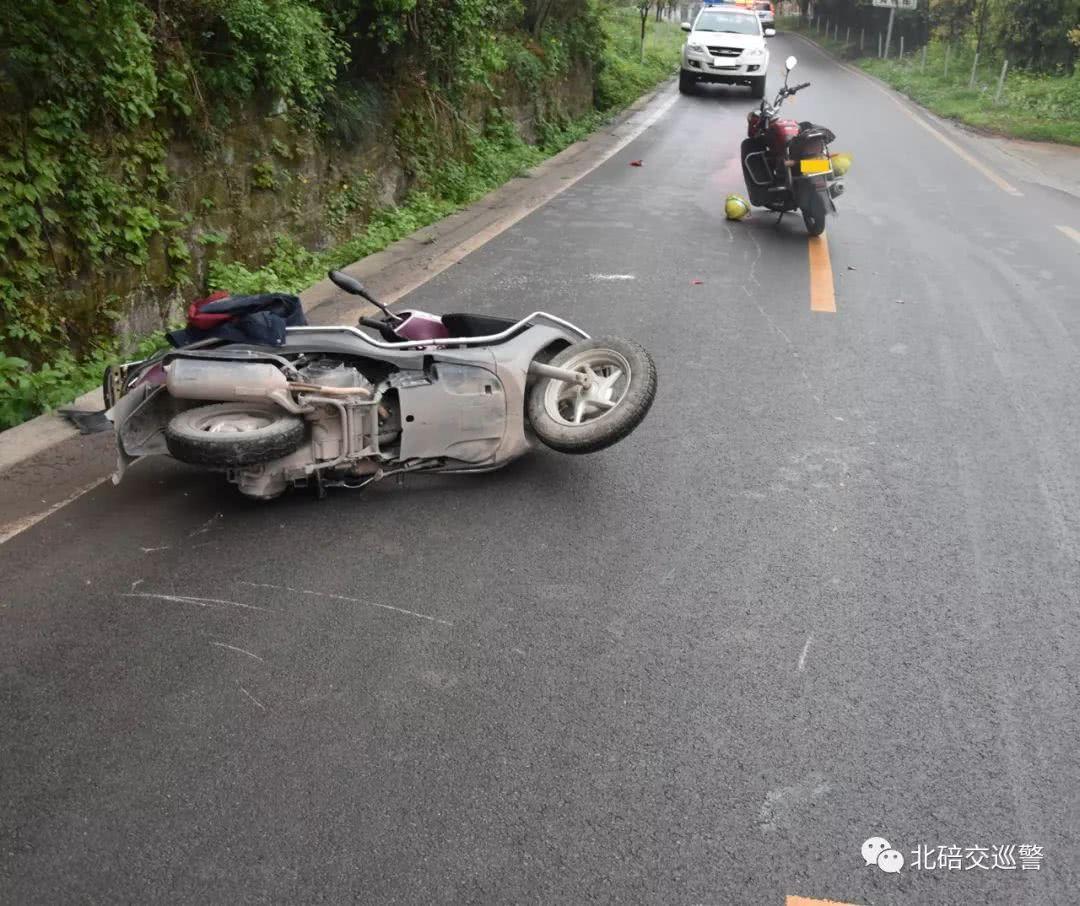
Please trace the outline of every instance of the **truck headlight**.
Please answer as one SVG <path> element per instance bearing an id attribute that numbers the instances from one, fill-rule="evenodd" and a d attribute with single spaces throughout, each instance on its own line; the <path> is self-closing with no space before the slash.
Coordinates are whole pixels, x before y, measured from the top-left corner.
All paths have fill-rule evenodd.
<path id="1" fill-rule="evenodd" d="M 704 45 L 696 43 L 690 43 L 688 42 L 686 46 L 688 52 L 693 53 L 702 54 L 706 53 L 706 49 Z"/>

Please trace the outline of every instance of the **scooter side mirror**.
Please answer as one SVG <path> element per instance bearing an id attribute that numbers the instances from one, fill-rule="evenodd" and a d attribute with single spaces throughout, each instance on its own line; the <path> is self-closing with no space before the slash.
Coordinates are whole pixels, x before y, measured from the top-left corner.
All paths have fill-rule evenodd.
<path id="1" fill-rule="evenodd" d="M 341 289 L 351 294 L 357 295 L 370 301 L 371 297 L 365 287 L 356 279 L 340 271 L 332 270 L 327 273 L 330 280 Z"/>
<path id="2" fill-rule="evenodd" d="M 370 292 L 356 279 L 340 271 L 332 270 L 328 272 L 329 279 L 341 289 L 351 294 L 359 296 L 373 304 L 382 311 L 391 322 L 397 322 L 403 320 L 400 316 L 393 313 L 384 305 L 372 296 Z"/>
<path id="3" fill-rule="evenodd" d="M 785 71 L 789 72 L 795 68 L 797 64 L 797 58 L 794 56 L 789 56 L 785 62 Z"/>
<path id="4" fill-rule="evenodd" d="M 680 27 L 683 32 L 692 32 L 692 27 L 689 22 L 683 22 Z"/>

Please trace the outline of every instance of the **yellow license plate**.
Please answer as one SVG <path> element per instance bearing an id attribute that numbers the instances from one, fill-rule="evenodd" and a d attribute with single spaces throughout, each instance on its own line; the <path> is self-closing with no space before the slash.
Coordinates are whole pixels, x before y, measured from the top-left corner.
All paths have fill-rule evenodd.
<path id="1" fill-rule="evenodd" d="M 819 159 L 804 159 L 800 161 L 801 171 L 803 175 L 827 173 L 831 171 L 831 161 L 827 158 L 821 158 Z"/>

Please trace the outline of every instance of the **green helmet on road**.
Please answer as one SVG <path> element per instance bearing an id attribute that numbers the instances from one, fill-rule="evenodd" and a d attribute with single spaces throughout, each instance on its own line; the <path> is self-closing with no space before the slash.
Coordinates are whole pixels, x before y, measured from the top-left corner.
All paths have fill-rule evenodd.
<path id="1" fill-rule="evenodd" d="M 750 214 L 750 206 L 748 201 L 744 198 L 736 194 L 730 194 L 725 201 L 725 211 L 726 215 L 729 220 L 742 220 Z"/>

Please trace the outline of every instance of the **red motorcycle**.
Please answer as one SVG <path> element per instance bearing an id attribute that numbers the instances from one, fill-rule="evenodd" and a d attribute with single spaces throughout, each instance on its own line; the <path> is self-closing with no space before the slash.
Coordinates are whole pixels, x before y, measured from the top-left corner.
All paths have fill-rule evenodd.
<path id="1" fill-rule="evenodd" d="M 780 118 L 780 108 L 784 100 L 809 86 L 809 82 L 788 88 L 788 75 L 798 62 L 793 55 L 786 60 L 784 84 L 772 105 L 763 100 L 759 108 L 748 115 L 748 138 L 741 143 L 741 154 L 744 179 L 751 204 L 778 212 L 781 219 L 786 212 L 801 210 L 808 233 L 818 236 L 824 231 L 827 214 L 837 212 L 834 199 L 843 193 L 844 186 L 834 169 L 828 146 L 836 137 L 830 129 L 810 123 Z"/>

